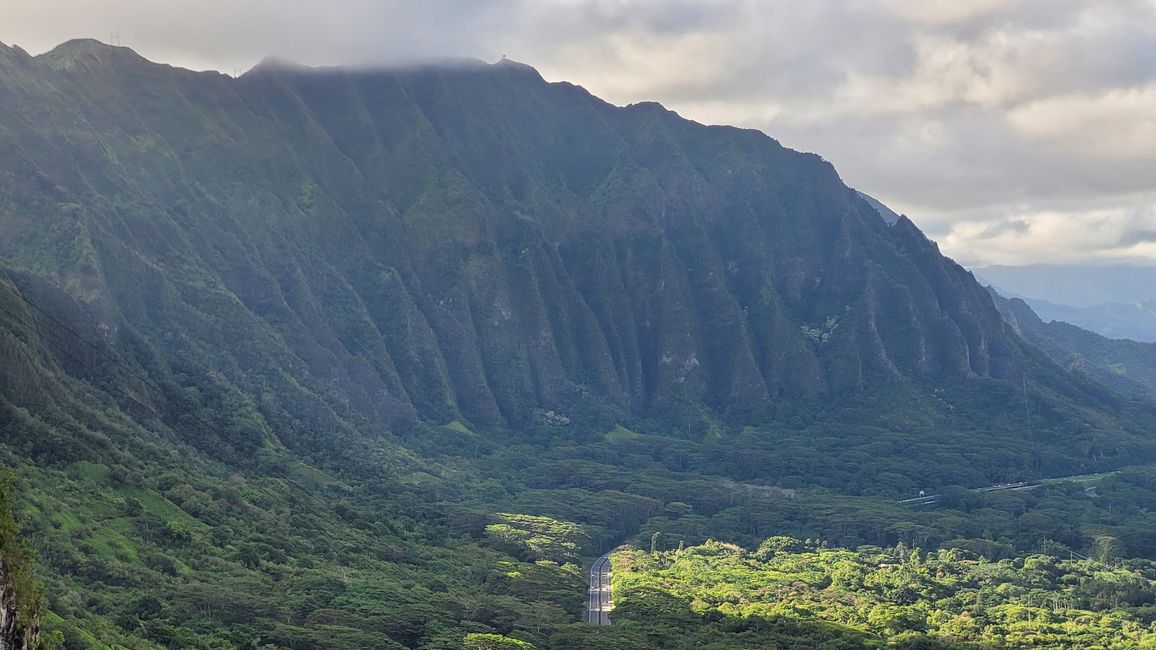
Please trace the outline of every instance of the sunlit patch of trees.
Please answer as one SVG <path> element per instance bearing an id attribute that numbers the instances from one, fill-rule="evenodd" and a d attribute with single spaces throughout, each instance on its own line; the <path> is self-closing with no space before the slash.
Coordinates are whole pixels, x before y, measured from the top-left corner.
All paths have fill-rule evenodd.
<path id="1" fill-rule="evenodd" d="M 929 553 L 901 542 L 892 547 L 863 546 L 856 550 L 829 547 L 824 541 L 780 536 L 767 539 L 753 551 L 714 540 L 678 551 L 622 551 L 614 554 L 615 621 L 625 629 L 662 637 L 712 638 L 722 644 L 711 647 L 738 647 L 751 630 L 775 630 L 790 622 L 809 626 L 868 647 L 898 642 L 905 647 L 979 647 L 1138 648 L 1156 644 L 1156 563 L 1146 560 L 1108 561 L 1037 554 L 995 561 L 951 547 Z"/>

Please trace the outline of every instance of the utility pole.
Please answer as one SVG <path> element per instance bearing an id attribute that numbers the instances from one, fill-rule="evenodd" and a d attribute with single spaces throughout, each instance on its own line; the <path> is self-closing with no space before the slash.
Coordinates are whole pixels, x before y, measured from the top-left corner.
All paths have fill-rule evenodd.
<path id="1" fill-rule="evenodd" d="M 1025 420 L 1028 439 L 1031 445 L 1032 463 L 1033 467 L 1038 471 L 1040 467 L 1040 457 L 1037 444 L 1034 435 L 1031 419 L 1030 405 L 1027 387 L 1027 376 L 1025 371 L 1022 377 L 1022 383 L 1025 413 Z"/>
<path id="2" fill-rule="evenodd" d="M 1030 416 L 1030 407 L 1027 389 L 1026 378 L 1026 373 L 1025 371 L 1022 381 L 1025 410 L 1025 419 L 1028 437 L 1032 450 L 1032 461 L 1035 468 L 1039 470 L 1039 455 L 1032 427 Z"/>
<path id="3" fill-rule="evenodd" d="M 1029 438 L 1034 444 L 1034 438 L 1032 431 L 1030 417 L 1030 410 L 1026 382 L 1026 372 L 1023 376 L 1023 392 L 1025 407 L 1025 412 L 1026 424 Z"/>

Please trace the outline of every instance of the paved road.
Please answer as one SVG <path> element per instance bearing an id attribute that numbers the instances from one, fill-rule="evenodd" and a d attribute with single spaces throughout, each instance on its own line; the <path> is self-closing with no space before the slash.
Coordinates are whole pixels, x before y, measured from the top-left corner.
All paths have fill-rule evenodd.
<path id="1" fill-rule="evenodd" d="M 1012 490 L 1019 491 L 1034 490 L 1046 484 L 1067 481 L 1091 480 L 1109 476 L 1116 472 L 1106 472 L 1104 473 L 1070 476 L 1047 479 L 1000 484 L 984 487 L 969 490 L 975 493 L 981 493 Z M 897 503 L 909 506 L 932 505 L 938 502 L 943 496 L 938 494 L 934 494 L 901 500 Z"/>
<path id="2" fill-rule="evenodd" d="M 611 596 L 611 584 L 610 580 L 611 566 L 609 560 L 609 552 L 594 561 L 589 573 L 588 605 L 587 622 L 596 625 L 611 625 L 609 614 L 613 607 Z"/>

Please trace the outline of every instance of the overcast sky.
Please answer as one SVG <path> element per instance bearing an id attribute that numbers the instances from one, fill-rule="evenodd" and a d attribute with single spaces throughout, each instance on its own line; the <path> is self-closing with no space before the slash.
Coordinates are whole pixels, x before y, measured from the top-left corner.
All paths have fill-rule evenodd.
<path id="1" fill-rule="evenodd" d="M 196 69 L 243 70 L 270 54 L 314 65 L 389 63 L 443 56 L 469 56 L 493 61 L 504 54 L 537 67 L 548 80 L 570 80 L 617 104 L 654 99 L 694 120 L 759 128 L 792 148 L 817 152 L 835 164 L 845 181 L 911 216 L 948 254 L 968 265 L 995 263 L 1141 261 L 1156 265 L 1156 0 L 292 0 L 2 0 L 0 40 L 38 54 L 71 37 L 94 37 L 107 42 L 112 35 L 150 59 Z"/>

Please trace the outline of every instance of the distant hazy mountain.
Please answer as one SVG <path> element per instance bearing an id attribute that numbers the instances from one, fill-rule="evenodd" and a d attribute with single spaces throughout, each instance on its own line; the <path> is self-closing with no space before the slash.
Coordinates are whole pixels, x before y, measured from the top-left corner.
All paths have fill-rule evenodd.
<path id="1" fill-rule="evenodd" d="M 1007 266 L 993 265 L 971 269 L 980 277 L 997 288 L 1005 297 L 1011 295 L 1078 307 L 1089 307 L 1112 303 L 1133 303 L 1156 298 L 1156 267 L 1128 265 L 1098 266 L 1031 265 L 1023 266 Z"/>
<path id="2" fill-rule="evenodd" d="M 1023 338 L 1039 347 L 1058 363 L 1072 371 L 1081 373 L 1123 394 L 1134 397 L 1156 395 L 1156 344 L 1152 343 L 1110 338 L 1059 320 L 1042 319 L 1029 303 L 1019 298 L 1006 298 L 989 287 L 998 309 Z"/>
<path id="3" fill-rule="evenodd" d="M 1112 339 L 1131 339 L 1137 341 L 1156 342 L 1156 300 L 1148 300 L 1132 303 L 1108 303 L 1086 307 L 1078 307 L 1052 303 L 1044 300 L 1024 299 L 1044 321 L 1060 321 L 1073 324 Z"/>
<path id="4" fill-rule="evenodd" d="M 1123 338 L 1149 342 L 1156 341 L 1156 267 L 1122 265 L 1098 267 L 1044 265 L 1018 266 L 991 266 L 972 269 L 982 283 L 993 285 L 1003 296 L 1023 299 L 1042 320 L 1067 322 L 1111 338 Z"/>
<path id="5" fill-rule="evenodd" d="M 859 191 L 858 193 L 860 197 L 876 210 L 888 225 L 893 225 L 900 220 L 901 215 L 897 213 L 880 201 L 871 196 Z"/>

